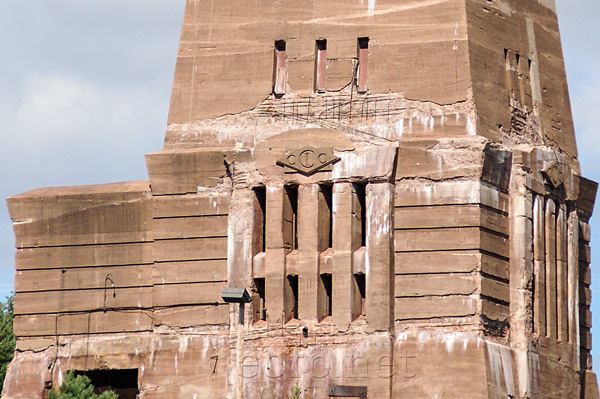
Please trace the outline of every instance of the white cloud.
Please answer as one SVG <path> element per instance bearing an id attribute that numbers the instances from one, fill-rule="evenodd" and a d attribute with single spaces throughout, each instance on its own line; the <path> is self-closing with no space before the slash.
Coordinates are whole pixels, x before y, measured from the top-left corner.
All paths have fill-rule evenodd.
<path id="1" fill-rule="evenodd" d="M 44 147 L 63 142 L 101 142 L 107 147 L 121 146 L 143 134 L 143 129 L 149 125 L 166 125 L 166 109 L 156 109 L 166 103 L 159 98 L 160 93 L 144 87 L 128 87 L 116 88 L 70 76 L 35 74 L 28 79 L 23 91 L 22 102 L 18 108 L 14 124 L 15 130 L 7 137 L 9 145 L 22 146 Z"/>
<path id="2" fill-rule="evenodd" d="M 70 0 L 32 0 L 27 2 L 0 1 L 0 175 L 0 284 L 11 284 L 14 276 L 14 240 L 4 198 L 38 187 L 47 186 L 89 184 L 146 178 L 143 154 L 161 149 L 164 136 L 179 33 L 185 0 L 98 0 L 92 1 Z"/>

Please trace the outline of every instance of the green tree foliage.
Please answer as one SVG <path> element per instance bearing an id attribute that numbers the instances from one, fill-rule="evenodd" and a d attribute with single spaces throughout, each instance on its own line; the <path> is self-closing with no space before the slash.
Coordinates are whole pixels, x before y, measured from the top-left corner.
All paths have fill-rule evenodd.
<path id="1" fill-rule="evenodd" d="M 14 307 L 13 308 L 14 300 L 14 296 L 6 298 L 6 302 L 0 302 L 0 391 L 2 389 L 8 366 L 12 359 L 13 358 L 16 345 L 13 329 Z"/>
<path id="2" fill-rule="evenodd" d="M 72 371 L 69 371 L 58 391 L 53 389 L 49 394 L 48 399 L 117 399 L 118 395 L 111 391 L 106 391 L 99 395 L 93 394 L 94 387 L 88 377 L 81 375 L 76 376 Z"/>
<path id="3" fill-rule="evenodd" d="M 296 381 L 296 384 L 294 388 L 292 388 L 291 393 L 291 399 L 299 399 L 301 398 L 302 390 L 299 386 L 298 381 Z"/>

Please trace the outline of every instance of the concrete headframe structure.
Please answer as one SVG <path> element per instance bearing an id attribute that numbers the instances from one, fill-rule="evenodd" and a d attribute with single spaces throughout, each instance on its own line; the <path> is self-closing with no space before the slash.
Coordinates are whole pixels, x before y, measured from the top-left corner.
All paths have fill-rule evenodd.
<path id="1" fill-rule="evenodd" d="M 36 190 L 7 199 L 16 237 L 15 329 L 18 349 L 8 372 L 3 399 L 41 398 L 71 370 L 87 373 L 97 386 L 116 388 L 123 398 L 288 398 L 296 387 L 304 398 L 350 397 L 385 398 L 600 398 L 591 362 L 590 220 L 598 184 L 581 177 L 554 0 L 455 0 L 209 1 L 187 0 L 164 149 L 145 156 L 150 180 L 107 185 Z M 223 302 L 222 288 L 246 288 L 252 299 L 248 305 Z"/>

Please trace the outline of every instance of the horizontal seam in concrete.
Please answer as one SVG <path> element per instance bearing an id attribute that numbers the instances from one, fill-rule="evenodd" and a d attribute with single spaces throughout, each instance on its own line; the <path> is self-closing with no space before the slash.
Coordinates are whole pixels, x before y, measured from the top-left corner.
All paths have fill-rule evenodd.
<path id="1" fill-rule="evenodd" d="M 117 245 L 140 244 L 150 244 L 154 242 L 153 238 L 148 240 L 140 241 L 133 241 L 111 242 L 103 242 L 91 243 L 73 244 L 49 245 L 45 245 L 26 247 L 16 247 L 17 251 L 20 250 L 32 249 L 65 248 L 81 247 L 100 246 Z M 147 230 L 146 233 L 151 233 L 151 230 Z M 119 234 L 117 233 L 106 233 L 109 234 Z"/>
<path id="2" fill-rule="evenodd" d="M 153 220 L 174 219 L 199 218 L 207 218 L 222 217 L 226 217 L 229 215 L 227 214 L 199 214 L 201 215 L 195 214 L 189 214 L 191 215 L 187 215 L 165 216 L 161 216 L 153 217 Z"/>

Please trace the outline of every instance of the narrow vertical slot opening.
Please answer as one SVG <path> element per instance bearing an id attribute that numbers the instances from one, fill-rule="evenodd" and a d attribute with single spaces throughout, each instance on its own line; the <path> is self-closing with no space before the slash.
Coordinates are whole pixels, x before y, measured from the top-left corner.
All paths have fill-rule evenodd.
<path id="1" fill-rule="evenodd" d="M 324 297 L 325 304 L 324 309 L 325 307 L 326 312 L 325 316 L 332 316 L 332 275 L 328 273 L 323 273 L 325 274 L 321 274 L 321 281 L 323 285 L 325 294 Z"/>
<path id="2" fill-rule="evenodd" d="M 366 246 L 367 232 L 366 203 L 366 184 L 354 184 L 354 190 L 356 194 L 357 206 L 355 210 L 358 221 L 358 226 L 360 230 L 360 246 Z"/>
<path id="3" fill-rule="evenodd" d="M 289 301 L 290 306 L 289 310 L 288 319 L 298 319 L 298 275 L 287 275 L 287 279 L 289 287 L 289 292 L 290 296 Z"/>
<path id="4" fill-rule="evenodd" d="M 274 62 L 273 85 L 273 93 L 277 96 L 282 96 L 285 94 L 286 84 L 286 40 L 276 40 L 274 46 Z"/>
<path id="5" fill-rule="evenodd" d="M 315 55 L 315 69 L 314 88 L 315 92 L 326 92 L 326 68 L 327 60 L 326 56 L 327 44 L 327 39 L 320 39 L 316 40 Z"/>
<path id="6" fill-rule="evenodd" d="M 266 321 L 267 312 L 266 310 L 265 283 L 265 278 L 254 278 L 255 297 L 253 301 L 254 311 L 254 322 L 261 321 Z"/>
<path id="7" fill-rule="evenodd" d="M 366 312 L 365 313 L 366 293 L 366 278 L 365 274 L 361 273 L 355 273 L 354 276 L 354 282 L 356 286 L 357 290 L 359 294 L 358 302 L 358 316 L 365 316 Z"/>
<path id="8" fill-rule="evenodd" d="M 257 187 L 253 189 L 254 193 L 254 235 L 253 233 L 254 241 L 254 254 L 266 251 L 266 187 Z"/>
<path id="9" fill-rule="evenodd" d="M 369 42 L 369 37 L 359 37 L 357 40 L 357 59 L 358 57 L 357 76 L 356 78 L 357 82 L 357 89 L 359 93 L 365 93 L 367 90 L 367 72 L 368 64 Z"/>
<path id="10" fill-rule="evenodd" d="M 521 53 L 515 52 L 516 61 L 515 74 L 516 74 L 517 84 L 517 97 L 520 102 L 521 106 L 525 107 L 526 103 L 525 82 L 526 77 L 525 75 L 528 71 L 524 70 L 522 63 L 523 63 L 523 59 L 520 54 Z"/>
<path id="11" fill-rule="evenodd" d="M 512 92 L 513 88 L 511 72 L 511 65 L 510 56 L 511 52 L 507 49 L 504 49 L 505 66 L 506 72 L 505 70 L 505 75 L 506 87 L 508 91 L 508 99 L 510 105 L 510 99 L 512 96 Z"/>
<path id="12" fill-rule="evenodd" d="M 531 59 L 528 59 L 528 64 L 529 76 L 531 77 L 533 75 L 532 66 L 533 64 Z"/>
<path id="13" fill-rule="evenodd" d="M 320 192 L 319 209 L 319 249 L 321 252 L 327 249 L 333 247 L 333 213 L 332 211 L 333 185 L 320 185 L 319 188 Z"/>
<path id="14" fill-rule="evenodd" d="M 298 249 L 298 186 L 285 186 L 283 224 L 284 245 L 288 252 Z"/>

